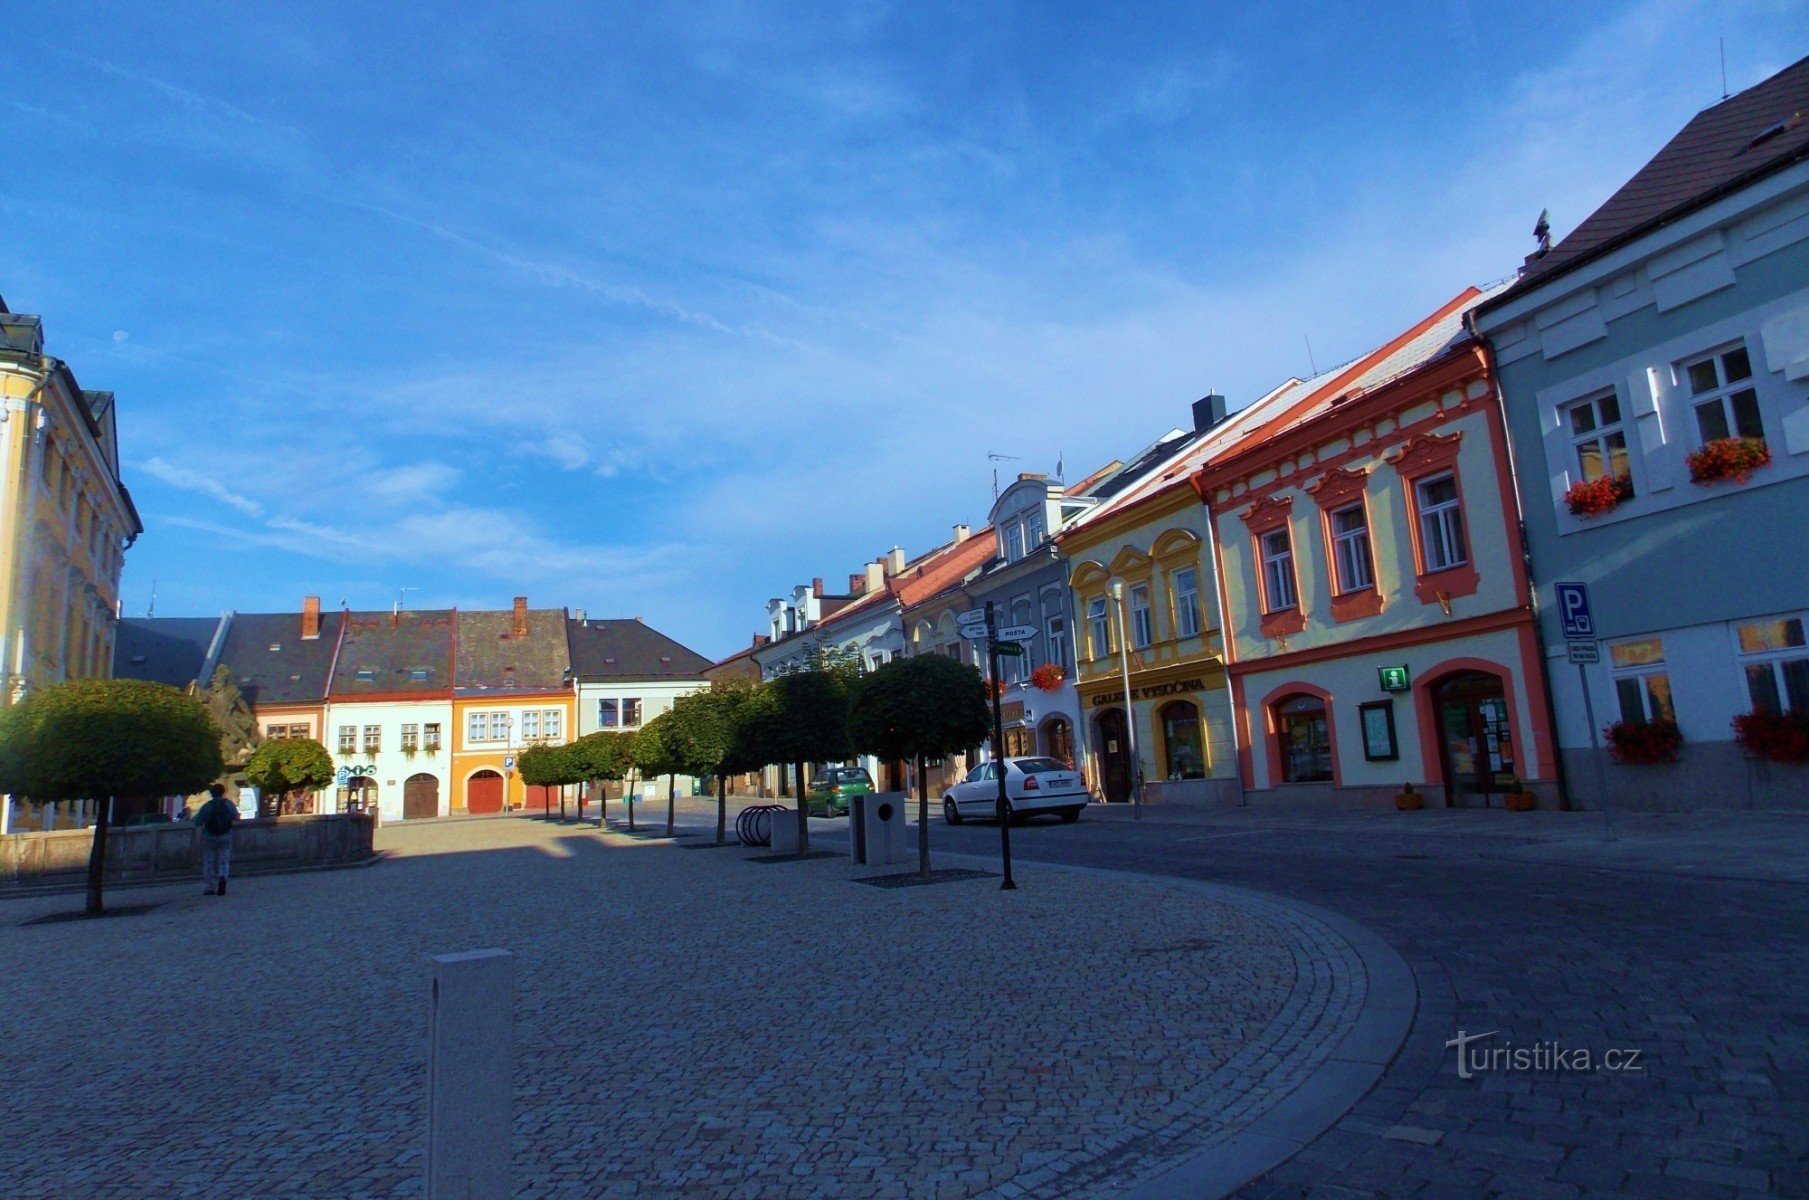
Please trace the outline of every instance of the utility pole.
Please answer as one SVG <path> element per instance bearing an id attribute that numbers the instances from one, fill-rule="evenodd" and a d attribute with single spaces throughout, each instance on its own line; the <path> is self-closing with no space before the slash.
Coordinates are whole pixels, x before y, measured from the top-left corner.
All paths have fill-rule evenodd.
<path id="1" fill-rule="evenodd" d="M 993 758 L 997 779 L 996 815 L 1000 829 L 1003 878 L 1000 890 L 1017 890 L 1012 876 L 1009 811 L 999 686 L 1000 666 L 997 639 L 998 632 L 994 602 L 989 600 L 984 605 L 989 674 L 988 690 L 991 694 L 993 725 Z"/>

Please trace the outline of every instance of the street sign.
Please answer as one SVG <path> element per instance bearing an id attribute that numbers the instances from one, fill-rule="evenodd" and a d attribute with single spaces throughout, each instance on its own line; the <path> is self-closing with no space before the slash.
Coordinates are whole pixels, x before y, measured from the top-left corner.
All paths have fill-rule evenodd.
<path id="1" fill-rule="evenodd" d="M 1403 665 L 1378 667 L 1379 686 L 1382 690 L 1390 692 L 1404 692 L 1410 689 L 1409 669 Z"/>
<path id="2" fill-rule="evenodd" d="M 1566 642 L 1568 662 L 1575 665 L 1594 664 L 1599 662 L 1599 646 L 1595 640 L 1571 640 Z"/>
<path id="3" fill-rule="evenodd" d="M 974 609 L 959 614 L 956 618 L 958 624 L 962 626 L 985 625 L 986 615 L 984 609 Z"/>
<path id="4" fill-rule="evenodd" d="M 984 626 L 962 626 L 958 631 L 961 637 L 969 640 L 984 641 L 987 637 L 987 632 Z"/>
<path id="5" fill-rule="evenodd" d="M 1037 632 L 1036 627 L 1027 625 L 1016 625 L 1002 628 L 998 631 L 997 637 L 1002 641 L 1021 642 L 1034 637 Z"/>
<path id="6" fill-rule="evenodd" d="M 996 653 L 1001 656 L 1023 656 L 1026 652 L 1021 644 L 1014 642 L 997 642 L 994 648 Z"/>
<path id="7" fill-rule="evenodd" d="M 1579 583 L 1561 583 L 1554 584 L 1557 603 L 1562 622 L 1563 634 L 1566 639 L 1579 640 L 1593 640 L 1596 636 L 1589 602 L 1587 585 Z"/>
<path id="8" fill-rule="evenodd" d="M 506 756 L 504 759 L 504 764 L 505 770 L 512 770 L 515 766 L 515 758 L 512 756 Z"/>

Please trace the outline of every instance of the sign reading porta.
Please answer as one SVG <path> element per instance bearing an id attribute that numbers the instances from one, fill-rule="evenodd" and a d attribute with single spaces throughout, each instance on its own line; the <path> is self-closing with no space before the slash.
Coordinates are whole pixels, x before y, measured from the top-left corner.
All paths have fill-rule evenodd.
<path id="1" fill-rule="evenodd" d="M 1407 692 L 1410 687 L 1410 672 L 1406 665 L 1377 667 L 1380 690 L 1388 692 Z"/>

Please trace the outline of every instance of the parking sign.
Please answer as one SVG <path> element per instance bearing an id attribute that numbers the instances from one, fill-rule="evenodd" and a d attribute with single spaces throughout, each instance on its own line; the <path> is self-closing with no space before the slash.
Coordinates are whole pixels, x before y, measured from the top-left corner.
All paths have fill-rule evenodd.
<path id="1" fill-rule="evenodd" d="M 1594 639 L 1596 635 L 1589 603 L 1587 588 L 1583 583 L 1558 583 L 1554 586 L 1563 629 L 1563 636 L 1567 639 L 1585 640 Z"/>

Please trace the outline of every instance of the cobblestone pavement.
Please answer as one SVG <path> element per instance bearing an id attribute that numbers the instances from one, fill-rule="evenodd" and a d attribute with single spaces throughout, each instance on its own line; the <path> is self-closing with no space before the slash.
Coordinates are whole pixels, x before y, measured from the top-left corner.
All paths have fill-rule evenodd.
<path id="1" fill-rule="evenodd" d="M 1080 1196 L 1141 1176 L 1249 1120 L 1309 1074 L 1364 999 L 1364 973 L 1328 928 L 1285 906 L 1214 895 L 1190 883 L 1023 867 L 1019 892 L 1001 893 L 993 877 L 896 891 L 856 886 L 839 858 L 764 866 L 729 848 L 699 852 L 594 829 L 507 818 L 384 828 L 378 842 L 395 856 L 369 869 L 237 880 L 226 899 L 201 897 L 198 884 L 119 891 L 115 904 L 161 903 L 148 914 L 20 928 L 19 921 L 79 904 L 79 896 L 0 904 L 0 1067 L 9 1111 L 0 1167 L 7 1197 L 400 1197 L 420 1194 L 427 954 L 497 945 L 518 953 L 515 1178 L 518 1197 Z"/>
<path id="2" fill-rule="evenodd" d="M 1035 824 L 1012 833 L 1018 861 L 1060 861 L 1239 884 L 1325 906 L 1380 934 L 1406 958 L 1419 981 L 1419 1011 L 1406 1044 L 1374 1091 L 1306 1150 L 1237 1193 L 1246 1200 L 1376 1197 L 1518 1197 L 1575 1200 L 1614 1195 L 1702 1200 L 1765 1195 L 1809 1196 L 1809 886 L 1789 881 L 1809 878 L 1809 815 L 1733 813 L 1618 817 L 1619 842 L 1603 844 L 1600 814 L 1440 811 L 1307 814 L 1255 809 L 1148 812 L 1145 821 L 1095 806 L 1077 826 Z M 1485 1070 L 1460 1079 L 1451 1040 L 1460 1032 L 1495 1034 L 1473 1050 L 1557 1043 L 1567 1050 L 1636 1049 L 1641 1070 Z M 997 854 L 997 829 L 936 827 L 933 839 L 941 849 Z"/>

